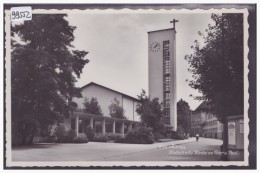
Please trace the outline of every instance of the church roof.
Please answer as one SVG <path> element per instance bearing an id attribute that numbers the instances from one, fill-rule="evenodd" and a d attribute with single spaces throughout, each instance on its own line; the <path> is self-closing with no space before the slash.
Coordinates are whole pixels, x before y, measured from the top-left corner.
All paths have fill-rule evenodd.
<path id="1" fill-rule="evenodd" d="M 96 83 L 95 82 L 91 82 L 87 84 L 82 87 L 81 86 L 81 90 L 91 85 L 94 85 L 105 89 L 109 90 L 113 92 L 115 92 L 122 95 L 127 98 L 129 98 L 135 101 L 139 101 L 140 100 L 134 97 L 123 93 L 107 87 Z"/>
<path id="2" fill-rule="evenodd" d="M 167 29 L 163 29 L 151 31 L 150 31 L 146 33 L 158 32 L 162 31 L 175 30 L 173 28 L 169 28 Z"/>

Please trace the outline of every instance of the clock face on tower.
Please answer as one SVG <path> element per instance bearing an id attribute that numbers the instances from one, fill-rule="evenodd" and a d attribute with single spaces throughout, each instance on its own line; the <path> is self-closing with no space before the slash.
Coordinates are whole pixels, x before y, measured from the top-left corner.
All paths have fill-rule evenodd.
<path id="1" fill-rule="evenodd" d="M 161 48 L 161 46 L 159 42 L 155 41 L 156 42 L 152 42 L 150 45 L 150 47 L 149 47 L 152 52 L 158 52 Z"/>

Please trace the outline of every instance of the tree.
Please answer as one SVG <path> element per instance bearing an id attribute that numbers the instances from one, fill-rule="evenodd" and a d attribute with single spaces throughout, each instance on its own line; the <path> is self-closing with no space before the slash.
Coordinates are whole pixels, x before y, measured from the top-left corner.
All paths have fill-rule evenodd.
<path id="1" fill-rule="evenodd" d="M 141 93 L 138 97 L 141 103 L 137 104 L 136 112 L 141 116 L 141 122 L 146 126 L 152 128 L 153 133 L 157 133 L 163 135 L 165 134 L 165 129 L 163 121 L 163 110 L 158 98 L 149 99 L 151 98 L 147 96 L 145 91 L 143 89 Z"/>
<path id="2" fill-rule="evenodd" d="M 119 100 L 117 100 L 116 96 L 113 101 L 112 101 L 110 106 L 108 107 L 110 112 L 111 117 L 116 118 L 122 119 L 126 119 L 125 114 L 125 109 L 124 111 L 123 107 L 120 106 L 120 104 Z"/>
<path id="3" fill-rule="evenodd" d="M 190 118 L 191 112 L 189 104 L 185 101 L 181 99 L 177 102 L 177 126 L 181 126 L 184 130 L 185 133 L 188 133 L 190 130 Z"/>
<path id="4" fill-rule="evenodd" d="M 244 43 L 243 36 L 243 14 L 230 13 L 228 14 L 212 14 L 211 18 L 215 22 L 214 26 L 209 25 L 205 35 L 199 31 L 199 35 L 203 36 L 205 46 L 201 47 L 198 41 L 195 41 L 195 46 L 193 47 L 194 53 L 185 57 L 191 66 L 189 70 L 193 75 L 193 80 L 189 81 L 189 85 L 203 94 L 201 97 L 195 97 L 195 99 L 204 100 L 208 102 L 210 111 L 217 116 L 219 121 L 224 123 L 223 129 L 224 133 L 223 140 L 223 151 L 227 152 L 227 124 L 226 117 L 233 115 L 242 115 L 244 111 L 243 101 L 244 103 L 243 66 L 243 57 L 244 53 L 243 44 Z M 227 156 L 222 159 L 226 160 Z"/>
<path id="5" fill-rule="evenodd" d="M 49 15 L 43 14 L 35 14 L 33 17 L 34 19 L 30 21 L 26 21 L 20 25 L 15 25 L 11 27 L 12 42 L 11 65 L 12 74 L 11 79 L 12 111 L 12 124 L 15 130 L 16 125 L 24 119 L 33 119 L 38 122 L 42 131 L 55 122 L 62 120 L 63 115 L 68 116 L 71 104 L 70 100 L 73 97 L 79 97 L 81 96 L 79 88 L 75 87 L 76 78 L 79 78 L 85 64 L 89 61 L 84 58 L 88 53 L 84 51 L 75 50 L 71 43 L 74 39 L 73 33 L 76 27 L 70 26 L 68 22 L 63 18 L 67 15 L 61 14 L 53 14 Z"/>
<path id="6" fill-rule="evenodd" d="M 90 101 L 89 100 L 88 98 L 85 98 L 83 105 L 84 105 L 84 112 L 91 114 L 98 115 L 103 115 L 101 108 L 97 100 L 97 98 L 92 97 Z"/>
<path id="7" fill-rule="evenodd" d="M 227 116 L 243 114 L 243 104 L 244 100 L 243 95 L 244 91 L 243 84 L 243 51 L 243 14 L 224 14 L 220 15 L 216 14 L 212 14 L 211 18 L 215 22 L 214 26 L 209 25 L 209 27 L 206 31 L 206 34 L 198 33 L 203 37 L 205 46 L 201 47 L 199 42 L 195 40 L 195 46 L 192 47 L 194 51 L 192 55 L 186 55 L 185 59 L 187 60 L 190 65 L 190 69 L 188 69 L 193 75 L 193 80 L 189 81 L 189 85 L 203 94 L 203 96 L 197 96 L 195 99 L 208 101 L 211 110 L 218 118 L 222 123 Z"/>

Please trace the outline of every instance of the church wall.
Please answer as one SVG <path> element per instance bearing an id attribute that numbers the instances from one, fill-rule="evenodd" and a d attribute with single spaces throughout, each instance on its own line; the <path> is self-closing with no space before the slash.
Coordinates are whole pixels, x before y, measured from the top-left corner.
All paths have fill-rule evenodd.
<path id="1" fill-rule="evenodd" d="M 120 104 L 124 109 L 125 111 L 125 116 L 126 116 L 128 120 L 132 120 L 136 121 L 141 120 L 139 116 L 136 112 L 136 105 L 138 104 L 137 101 L 120 93 L 111 90 L 94 84 L 91 84 L 83 88 L 82 92 L 81 92 L 83 97 L 81 98 L 73 98 L 73 101 L 77 103 L 79 109 L 83 109 L 84 107 L 83 102 L 84 104 L 84 98 L 86 97 L 90 99 L 93 97 L 97 98 L 97 100 L 100 106 L 104 116 L 106 116 L 110 117 L 109 107 L 114 99 L 116 97 Z"/>
<path id="2" fill-rule="evenodd" d="M 125 115 L 128 120 L 133 120 L 134 118 L 134 108 L 133 110 L 134 106 L 134 101 L 128 98 L 124 97 L 123 98 L 123 107 L 125 111 Z"/>
<path id="3" fill-rule="evenodd" d="M 74 100 L 77 104 L 79 109 L 80 108 L 82 109 L 84 108 L 83 104 L 84 100 L 85 97 L 89 98 L 93 97 L 97 98 L 97 100 L 100 106 L 104 116 L 110 116 L 109 108 L 108 108 L 111 104 L 112 100 L 116 97 L 122 107 L 122 95 L 118 93 L 112 91 L 96 85 L 90 85 L 84 88 L 83 89 L 81 93 L 82 93 L 83 98 L 73 98 L 73 102 Z"/>

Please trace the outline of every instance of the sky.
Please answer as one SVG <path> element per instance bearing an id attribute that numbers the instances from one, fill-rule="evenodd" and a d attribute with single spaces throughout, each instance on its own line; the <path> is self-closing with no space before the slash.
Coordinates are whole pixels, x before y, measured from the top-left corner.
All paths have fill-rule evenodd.
<path id="1" fill-rule="evenodd" d="M 211 14 L 202 14 L 196 13 L 192 14 L 160 13 L 156 13 L 142 14 L 138 13 L 120 14 L 89 14 L 69 14 L 66 18 L 71 26 L 77 26 L 74 33 L 75 39 L 72 43 L 77 50 L 84 50 L 90 53 L 85 57 L 91 61 L 85 65 L 82 75 L 76 84 L 79 87 L 83 86 L 92 81 L 110 88 L 129 95 L 135 97 L 140 94 L 142 89 L 148 91 L 148 36 L 147 32 L 150 31 L 171 28 L 172 24 L 169 22 L 174 18 L 180 21 L 176 25 L 176 52 L 177 74 L 177 100 L 183 99 L 188 103 L 193 111 L 201 102 L 193 99 L 190 95 L 201 95 L 197 91 L 188 86 L 186 79 L 192 79 L 191 75 L 187 70 L 189 66 L 188 62 L 184 59 L 185 55 L 193 53 L 191 48 L 195 40 L 202 41 L 197 31 L 203 32 L 208 28 L 208 24 L 212 22 L 210 18 Z"/>

